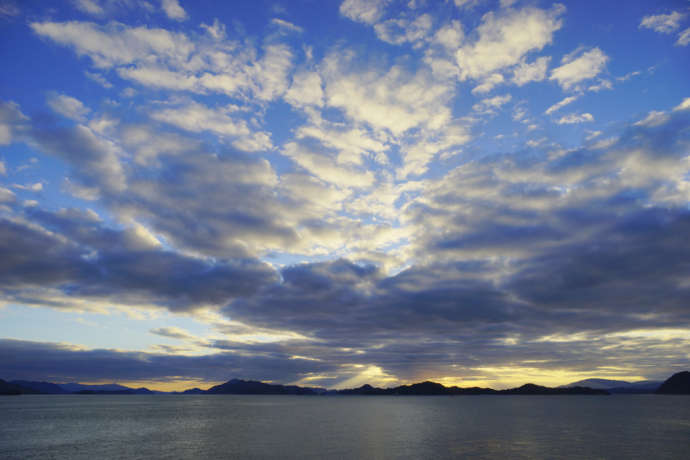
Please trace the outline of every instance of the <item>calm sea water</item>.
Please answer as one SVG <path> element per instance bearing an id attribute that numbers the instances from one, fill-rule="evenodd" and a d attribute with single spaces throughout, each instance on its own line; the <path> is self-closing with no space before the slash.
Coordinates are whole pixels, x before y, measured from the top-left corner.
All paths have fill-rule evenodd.
<path id="1" fill-rule="evenodd" d="M 621 395 L 607 396 L 568 396 L 348 397 L 195 395 L 118 396 L 113 395 L 25 395 L 0 398 L 0 459 L 158 459 L 291 458 L 376 459 L 399 458 L 422 459 L 463 458 L 641 458 L 690 458 L 690 396 Z"/>

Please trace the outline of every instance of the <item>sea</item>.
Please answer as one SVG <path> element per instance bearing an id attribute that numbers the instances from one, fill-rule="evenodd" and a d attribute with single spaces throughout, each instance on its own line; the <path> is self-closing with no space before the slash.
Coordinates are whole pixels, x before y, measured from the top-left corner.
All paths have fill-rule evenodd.
<path id="1" fill-rule="evenodd" d="M 223 395 L 22 395 L 0 397 L 0 459 L 7 459 L 437 459 L 466 458 L 489 459 L 690 459 L 690 396 L 653 395 L 568 396 L 313 396 Z"/>

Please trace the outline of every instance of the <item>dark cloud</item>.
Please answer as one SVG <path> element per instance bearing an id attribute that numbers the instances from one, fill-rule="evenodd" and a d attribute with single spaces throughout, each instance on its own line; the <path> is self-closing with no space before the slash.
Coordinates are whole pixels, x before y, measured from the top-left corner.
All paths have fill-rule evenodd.
<path id="1" fill-rule="evenodd" d="M 227 352 L 201 356 L 185 356 L 137 352 L 127 352 L 107 349 L 81 350 L 65 345 L 53 343 L 44 343 L 6 339 L 0 339 L 0 375 L 7 379 L 46 379 L 59 382 L 106 380 L 118 381 L 135 380 L 152 380 L 201 379 L 211 381 L 222 381 L 235 377 L 267 380 L 274 376 L 284 381 L 293 381 L 315 369 L 334 370 L 333 365 L 316 364 L 312 361 L 289 359 L 284 356 L 267 356 L 259 354 L 251 356 Z"/>
<path id="2" fill-rule="evenodd" d="M 275 272 L 267 265 L 254 259 L 208 260 L 187 256 L 148 244 L 133 231 L 108 229 L 91 215 L 72 210 L 55 213 L 44 211 L 30 211 L 29 215 L 43 227 L 20 221 L 0 220 L 0 251 L 3 255 L 0 261 L 0 283 L 6 298 L 29 300 L 28 295 L 40 296 L 42 290 L 52 288 L 60 293 L 65 306 L 69 306 L 69 299 L 117 299 L 117 303 L 156 304 L 172 310 L 190 310 L 205 305 L 220 305 L 237 296 L 250 294 L 263 284 L 275 282 Z M 34 302 L 43 303 L 37 297 Z"/>

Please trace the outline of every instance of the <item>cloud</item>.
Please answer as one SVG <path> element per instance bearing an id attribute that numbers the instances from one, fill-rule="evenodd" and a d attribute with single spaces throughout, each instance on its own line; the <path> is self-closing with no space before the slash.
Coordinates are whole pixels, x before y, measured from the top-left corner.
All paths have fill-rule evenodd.
<path id="1" fill-rule="evenodd" d="M 671 33 L 679 28 L 680 22 L 686 15 L 676 11 L 668 14 L 650 15 L 644 16 L 639 26 L 641 28 L 646 28 L 651 29 L 657 32 L 666 34 Z"/>
<path id="2" fill-rule="evenodd" d="M 390 1 L 388 0 L 344 0 L 339 7 L 340 14 L 354 21 L 360 22 L 371 25 L 377 22 L 383 14 L 384 9 Z"/>
<path id="3" fill-rule="evenodd" d="M 75 98 L 62 94 L 53 93 L 49 97 L 47 102 L 53 111 L 75 121 L 84 122 L 90 110 L 89 108 L 84 106 L 82 102 Z"/>
<path id="4" fill-rule="evenodd" d="M 620 335 L 644 328 L 661 334 L 670 327 L 688 330 L 686 266 L 690 248 L 682 237 L 688 232 L 687 142 L 688 110 L 670 111 L 668 121 L 655 126 L 630 125 L 607 146 L 526 155 L 521 151 L 467 161 L 439 177 L 422 180 L 414 190 L 416 198 L 398 214 L 406 226 L 410 265 L 392 275 L 372 263 L 342 259 L 282 267 L 278 272 L 252 258 L 224 258 L 216 247 L 228 235 L 250 245 L 260 229 L 268 233 L 279 222 L 303 232 L 299 200 L 288 202 L 289 214 L 271 200 L 276 191 L 300 191 L 316 204 L 325 199 L 341 204 L 347 196 L 304 174 L 280 178 L 260 159 L 238 155 L 174 155 L 158 169 L 157 178 L 131 178 L 127 201 L 118 204 L 170 247 L 195 248 L 195 255 L 173 252 L 131 227 L 125 230 L 109 227 L 93 214 L 74 211 L 25 210 L 18 220 L 2 220 L 3 264 L 0 270 L 5 301 L 58 308 L 84 308 L 84 302 L 147 305 L 184 312 L 209 304 L 250 328 L 280 330 L 295 338 L 266 344 L 217 339 L 206 344 L 219 353 L 195 357 L 76 348 L 65 345 L 4 341 L 3 375 L 24 377 L 41 368 L 43 375 L 85 379 L 98 370 L 100 378 L 163 379 L 173 376 L 225 379 L 234 376 L 291 381 L 331 373 L 335 379 L 313 380 L 334 385 L 356 375 L 342 370 L 378 368 L 382 375 L 407 381 L 442 375 L 465 379 L 495 378 L 487 368 L 537 369 L 545 373 L 561 368 L 573 373 L 590 372 L 610 359 L 635 372 L 666 373 L 681 358 L 686 338 L 621 340 Z M 228 224 L 227 215 L 260 208 L 276 221 L 254 222 L 251 214 Z M 159 327 L 155 332 L 183 337 L 184 332 Z M 312 214 L 327 223 L 321 207 Z M 294 245 L 296 240 L 282 240 L 279 247 Z M 245 183 L 228 184 L 228 176 Z M 645 364 L 652 349 L 653 365 Z M 360 233 L 350 241 L 367 240 Z M 214 258 L 199 256 L 206 249 Z"/>
<path id="5" fill-rule="evenodd" d="M 495 73 L 490 75 L 483 80 L 481 84 L 472 89 L 473 94 L 478 94 L 486 93 L 492 90 L 496 86 L 504 82 L 504 78 L 502 74 L 498 73 Z"/>
<path id="6" fill-rule="evenodd" d="M 413 128 L 439 129 L 450 121 L 450 111 L 447 106 L 447 100 L 453 89 L 443 82 L 438 82 L 422 69 L 416 73 L 408 73 L 400 66 L 393 66 L 388 69 L 372 69 L 360 71 L 354 66 L 350 69 L 346 69 L 347 58 L 331 55 L 324 60 L 325 70 L 322 74 L 324 79 L 326 103 L 330 106 L 341 109 L 354 122 L 365 123 L 376 129 L 385 129 L 398 136 Z"/>
<path id="7" fill-rule="evenodd" d="M 87 126 L 79 125 L 69 128 L 55 127 L 50 125 L 42 126 L 37 125 L 31 128 L 31 142 L 42 151 L 62 159 L 72 166 L 74 175 L 85 185 L 107 191 L 123 191 L 126 186 L 126 178 L 122 163 L 120 159 L 121 151 L 117 144 L 100 136 Z"/>
<path id="8" fill-rule="evenodd" d="M 320 75 L 315 72 L 302 71 L 295 74 L 289 89 L 285 95 L 285 100 L 292 105 L 299 107 L 309 105 L 322 106 L 324 102 L 323 84 Z"/>
<path id="9" fill-rule="evenodd" d="M 186 356 L 107 349 L 90 349 L 63 343 L 46 343 L 7 339 L 0 339 L 0 355 L 4 357 L 0 365 L 1 374 L 11 379 L 42 379 L 60 382 L 69 381 L 149 381 L 153 380 L 164 381 L 191 378 L 215 383 L 237 377 L 259 380 L 275 379 L 284 382 L 292 382 L 312 371 L 334 371 L 336 367 L 328 364 L 289 359 L 289 355 L 280 352 L 266 353 L 255 356 L 226 352 L 201 356 Z"/>
<path id="10" fill-rule="evenodd" d="M 473 78 L 477 79 L 496 71 L 516 65 L 530 52 L 541 50 L 545 46 L 551 43 L 553 34 L 556 30 L 560 29 L 562 23 L 559 18 L 566 9 L 562 5 L 558 4 L 549 10 L 544 10 L 530 7 L 519 10 L 509 10 L 497 14 L 493 12 L 485 14 L 482 18 L 482 22 L 476 30 L 476 39 L 457 50 L 456 57 L 461 79 Z"/>
<path id="11" fill-rule="evenodd" d="M 688 98 L 684 98 L 682 102 L 672 110 L 676 111 L 686 110 L 690 109 L 690 97 L 686 97 Z"/>
<path id="12" fill-rule="evenodd" d="M 676 45 L 683 46 L 687 46 L 690 42 L 690 28 L 687 28 L 679 34 L 678 38 L 676 42 Z"/>
<path id="13" fill-rule="evenodd" d="M 14 203 L 16 199 L 16 195 L 10 190 L 6 188 L 2 187 L 0 187 L 0 204 Z"/>
<path id="14" fill-rule="evenodd" d="M 164 337 L 182 340 L 188 340 L 196 338 L 187 331 L 181 328 L 172 326 L 174 327 L 161 327 L 152 329 L 149 331 L 150 333 Z"/>
<path id="15" fill-rule="evenodd" d="M 573 102 L 579 98 L 579 96 L 568 96 L 555 104 L 549 107 L 545 112 L 545 114 L 549 115 L 554 112 L 567 105 Z"/>
<path id="16" fill-rule="evenodd" d="M 396 45 L 400 45 L 407 42 L 412 43 L 418 42 L 425 39 L 432 29 L 432 17 L 428 14 L 423 14 L 413 19 L 404 17 L 396 19 L 391 19 L 374 25 L 374 29 L 379 39 L 385 42 Z"/>
<path id="17" fill-rule="evenodd" d="M 339 165 L 326 155 L 320 152 L 314 151 L 304 144 L 293 143 L 289 143 L 284 146 L 284 154 L 290 158 L 303 168 L 328 183 L 331 183 L 339 187 L 368 187 L 374 184 L 375 175 L 370 171 Z"/>
<path id="18" fill-rule="evenodd" d="M 303 28 L 296 25 L 288 21 L 278 18 L 273 18 L 272 17 L 271 22 L 279 27 L 292 32 L 301 33 L 303 32 Z"/>
<path id="19" fill-rule="evenodd" d="M 511 100 L 513 98 L 509 93 L 504 95 L 499 95 L 489 98 L 482 99 L 479 103 L 473 105 L 473 110 L 481 112 L 491 112 L 495 109 L 498 109 Z"/>
<path id="20" fill-rule="evenodd" d="M 661 111 L 651 111 L 644 119 L 640 120 L 635 123 L 636 126 L 646 126 L 653 127 L 658 126 L 664 124 L 669 120 L 669 116 L 665 112 Z"/>
<path id="21" fill-rule="evenodd" d="M 450 51 L 454 51 L 461 46 L 464 37 L 464 33 L 461 21 L 453 20 L 444 25 L 437 30 L 434 36 L 433 41 Z"/>
<path id="22" fill-rule="evenodd" d="M 548 57 L 541 57 L 536 59 L 531 63 L 521 62 L 515 69 L 513 75 L 513 81 L 516 85 L 521 86 L 534 81 L 540 81 L 545 80 L 547 68 L 551 58 L 547 56 Z"/>
<path id="23" fill-rule="evenodd" d="M 211 33 L 207 36 L 193 37 L 159 28 L 131 27 L 115 22 L 103 26 L 88 22 L 71 21 L 67 22 L 34 22 L 29 25 L 35 33 L 61 45 L 73 48 L 79 56 L 88 56 L 95 67 L 103 70 L 115 68 L 120 77 L 148 87 L 203 94 L 209 92 L 220 93 L 232 96 L 244 96 L 248 93 L 260 101 L 271 100 L 283 94 L 288 86 L 288 75 L 292 66 L 293 54 L 286 45 L 278 43 L 265 43 L 261 51 L 257 50 L 253 44 L 220 40 L 218 35 Z M 219 35 L 225 29 L 215 22 L 206 28 Z"/>
<path id="24" fill-rule="evenodd" d="M 562 117 L 556 122 L 559 124 L 574 124 L 586 122 L 590 122 L 594 121 L 594 117 L 589 113 L 582 113 L 580 114 L 569 114 Z"/>
<path id="25" fill-rule="evenodd" d="M 454 0 L 454 4 L 459 8 L 465 8 L 470 9 L 480 4 L 483 0 Z"/>
<path id="26" fill-rule="evenodd" d="M 187 19 L 187 15 L 186 11 L 182 8 L 177 0 L 161 0 L 161 6 L 168 18 L 178 21 L 183 21 Z"/>
<path id="27" fill-rule="evenodd" d="M 253 131 L 243 119 L 231 116 L 232 112 L 237 112 L 237 108 L 232 106 L 213 109 L 193 101 L 175 108 L 168 108 L 157 110 L 151 113 L 151 118 L 170 124 L 191 132 L 200 132 L 207 131 L 215 133 L 222 138 L 226 136 L 233 140 L 232 145 L 243 151 L 254 151 L 271 149 L 272 145 L 269 134 L 261 131 Z"/>
<path id="28" fill-rule="evenodd" d="M 96 15 L 100 15 L 104 14 L 104 10 L 97 0 L 74 0 L 73 3 L 78 9 L 89 14 Z"/>
<path id="29" fill-rule="evenodd" d="M 193 310 L 205 306 L 224 303 L 234 296 L 250 293 L 258 284 L 274 281 L 274 276 L 270 268 L 256 260 L 205 260 L 164 250 L 146 233 L 135 227 L 122 231 L 106 228 L 95 216 L 74 210 L 64 210 L 53 213 L 38 209 L 26 211 L 31 222 L 3 219 L 0 223 L 0 232 L 7 243 L 2 245 L 3 261 L 0 265 L 3 300 L 28 304 L 75 308 L 85 300 L 126 305 L 158 306 L 175 311 Z"/>
<path id="30" fill-rule="evenodd" d="M 594 48 L 588 51 L 578 49 L 564 57 L 561 62 L 562 65 L 552 70 L 549 80 L 555 80 L 562 88 L 567 90 L 572 88 L 579 82 L 596 77 L 604 68 L 609 59 L 599 48 Z"/>
<path id="31" fill-rule="evenodd" d="M 4 145 L 8 145 L 16 141 L 18 138 L 21 139 L 27 125 L 28 117 L 22 113 L 18 105 L 13 102 L 0 101 L 0 146 Z"/>

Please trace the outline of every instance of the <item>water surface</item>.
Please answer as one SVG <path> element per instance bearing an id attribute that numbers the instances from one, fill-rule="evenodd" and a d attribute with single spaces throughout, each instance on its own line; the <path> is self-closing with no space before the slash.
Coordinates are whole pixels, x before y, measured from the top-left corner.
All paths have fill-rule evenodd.
<path id="1" fill-rule="evenodd" d="M 436 459 L 465 457 L 480 458 L 640 458 L 687 458 L 690 435 L 690 396 L 630 395 L 594 396 L 377 396 L 332 396 L 138 395 L 24 395 L 0 398 L 0 459 L 106 459 L 249 458 Z"/>

